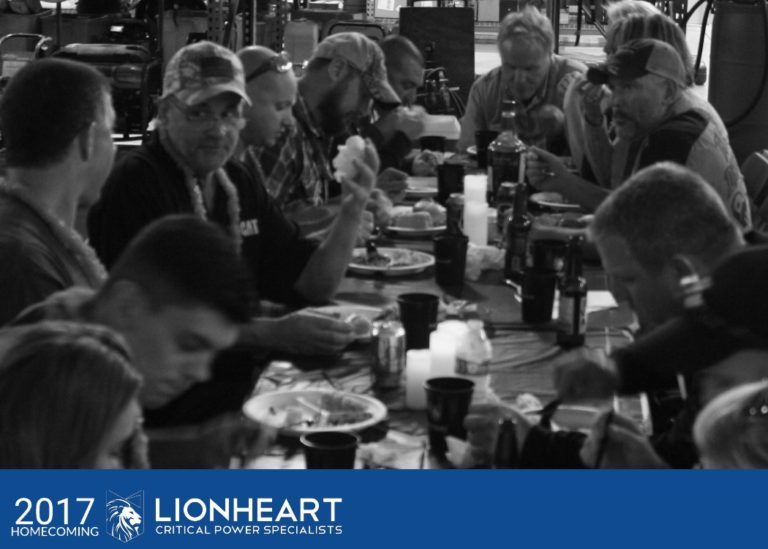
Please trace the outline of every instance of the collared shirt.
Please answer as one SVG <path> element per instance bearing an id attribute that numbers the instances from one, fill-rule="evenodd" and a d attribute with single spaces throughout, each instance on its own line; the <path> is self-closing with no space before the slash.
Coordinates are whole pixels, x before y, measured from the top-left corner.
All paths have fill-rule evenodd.
<path id="1" fill-rule="evenodd" d="M 295 123 L 290 132 L 286 133 L 275 146 L 267 148 L 253 149 L 260 161 L 265 177 L 265 185 L 269 193 L 283 210 L 291 209 L 290 205 L 296 203 L 308 205 L 318 205 L 328 200 L 328 185 L 332 179 L 331 170 L 329 165 L 331 140 L 318 126 L 300 94 L 293 108 Z"/>
<path id="2" fill-rule="evenodd" d="M 461 121 L 461 133 L 457 146 L 459 150 L 464 150 L 469 146 L 474 144 L 476 131 L 485 130 L 502 131 L 501 115 L 503 100 L 507 98 L 506 90 L 502 76 L 502 67 L 497 67 L 476 80 L 471 88 L 465 113 Z M 586 71 L 586 66 L 582 63 L 553 54 L 549 70 L 542 86 L 526 107 L 526 110 L 533 110 L 542 105 L 550 104 L 562 109 L 564 96 L 569 84 L 577 75 Z"/>

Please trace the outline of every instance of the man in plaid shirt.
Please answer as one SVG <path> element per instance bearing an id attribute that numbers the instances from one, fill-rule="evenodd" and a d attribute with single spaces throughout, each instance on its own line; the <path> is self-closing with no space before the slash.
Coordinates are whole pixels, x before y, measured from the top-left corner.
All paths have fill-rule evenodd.
<path id="1" fill-rule="evenodd" d="M 286 212 L 295 212 L 309 206 L 318 205 L 327 201 L 332 177 L 330 162 L 335 154 L 331 149 L 333 137 L 345 133 L 360 117 L 369 116 L 372 100 L 382 105 L 394 105 L 399 103 L 399 98 L 388 82 L 383 53 L 375 43 L 360 33 L 339 33 L 328 37 L 320 43 L 298 85 L 299 92 L 293 110 L 295 123 L 274 146 L 255 149 L 263 179 L 268 191 Z"/>

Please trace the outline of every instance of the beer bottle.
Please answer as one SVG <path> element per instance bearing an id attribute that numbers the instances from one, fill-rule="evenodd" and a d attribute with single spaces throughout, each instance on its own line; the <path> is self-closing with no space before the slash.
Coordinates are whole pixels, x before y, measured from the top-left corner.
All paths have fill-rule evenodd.
<path id="1" fill-rule="evenodd" d="M 499 430 L 497 442 L 494 454 L 493 467 L 497 469 L 502 469 L 517 468 L 519 465 L 519 457 L 515 422 L 507 418 L 499 419 Z"/>
<path id="2" fill-rule="evenodd" d="M 517 133 L 516 119 L 519 107 L 518 102 L 514 100 L 504 100 L 502 114 L 502 131 L 488 147 L 488 165 L 489 169 L 488 176 L 490 184 L 488 191 L 488 202 L 493 205 L 502 182 L 523 182 L 521 171 L 521 156 L 527 148 Z"/>
<path id="3" fill-rule="evenodd" d="M 532 224 L 528 214 L 527 202 L 528 196 L 525 185 L 520 184 L 516 189 L 511 219 L 507 220 L 506 236 L 506 249 L 504 271 L 505 280 L 519 286 L 522 282 L 524 270 L 527 262 L 528 248 L 528 239 Z"/>
<path id="4" fill-rule="evenodd" d="M 582 274 L 582 250 L 583 236 L 572 236 L 569 240 L 566 255 L 565 272 L 558 284 L 559 295 L 557 329 L 557 343 L 562 347 L 566 348 L 584 345 L 586 329 L 587 284 Z"/>
<path id="5" fill-rule="evenodd" d="M 447 228 L 446 233 L 455 236 L 464 236 L 461 226 L 462 222 L 465 198 L 463 194 L 459 193 L 451 193 L 446 203 L 446 222 Z"/>

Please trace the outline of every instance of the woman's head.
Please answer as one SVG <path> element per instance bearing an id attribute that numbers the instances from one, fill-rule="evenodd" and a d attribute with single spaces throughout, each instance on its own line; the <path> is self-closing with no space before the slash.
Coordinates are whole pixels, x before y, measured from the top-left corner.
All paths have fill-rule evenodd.
<path id="1" fill-rule="evenodd" d="M 605 52 L 609 55 L 616 52 L 618 48 L 632 40 L 643 38 L 652 38 L 668 43 L 678 52 L 686 69 L 686 80 L 689 85 L 693 84 L 693 59 L 687 44 L 685 36 L 681 28 L 672 18 L 660 13 L 641 14 L 636 13 L 614 20 L 612 18 L 606 34 Z"/>
<path id="2" fill-rule="evenodd" d="M 36 325 L 8 330 L 0 334 L 0 468 L 114 468 L 146 465 L 136 444 L 140 442 L 140 410 L 137 399 L 141 378 L 131 366 L 129 354 L 121 338 L 108 329 L 97 326 L 60 322 L 47 322 Z"/>
<path id="3" fill-rule="evenodd" d="M 694 438 L 699 451 L 702 465 L 708 468 L 768 468 L 768 379 L 760 382 L 744 384 L 729 390 L 714 398 L 700 413 L 694 426 Z"/>

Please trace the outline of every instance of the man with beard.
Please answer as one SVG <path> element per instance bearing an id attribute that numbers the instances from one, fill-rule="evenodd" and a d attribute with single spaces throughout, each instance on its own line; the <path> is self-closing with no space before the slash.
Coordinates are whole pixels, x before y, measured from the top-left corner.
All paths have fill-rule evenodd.
<path id="1" fill-rule="evenodd" d="M 502 126 L 501 114 L 504 100 L 513 99 L 522 104 L 533 126 L 538 126 L 532 132 L 547 135 L 549 142 L 559 140 L 564 145 L 563 120 L 563 99 L 569 84 L 577 75 L 586 71 L 586 66 L 579 62 L 567 59 L 554 53 L 554 34 L 550 20 L 530 5 L 520 12 L 510 13 L 501 22 L 497 42 L 502 64 L 476 80 L 471 89 L 465 113 L 461 121 L 461 132 L 457 147 L 460 152 L 474 144 L 476 131 L 487 130 L 500 131 Z"/>
<path id="2" fill-rule="evenodd" d="M 288 214 L 327 202 L 330 197 L 333 177 L 330 163 L 337 152 L 331 148 L 333 137 L 344 133 L 361 118 L 369 116 L 372 100 L 380 105 L 391 106 L 399 104 L 399 98 L 388 82 L 382 51 L 372 40 L 359 33 L 340 33 L 329 36 L 319 44 L 298 84 L 298 94 L 293 110 L 296 125 L 275 146 L 256 151 L 269 193 Z"/>
<path id="3" fill-rule="evenodd" d="M 595 84 L 608 84 L 612 89 L 610 104 L 616 138 L 629 145 L 622 148 L 627 154 L 614 154 L 611 160 L 612 180 L 623 181 L 642 168 L 663 161 L 671 161 L 687 167 L 701 175 L 721 197 L 732 219 L 745 231 L 751 228 L 750 206 L 743 179 L 729 144 L 713 121 L 708 119 L 696 108 L 678 109 L 686 84 L 686 70 L 678 53 L 670 44 L 654 39 L 638 39 L 621 46 L 604 63 L 588 70 L 588 79 Z M 527 174 L 531 183 L 540 190 L 560 193 L 567 199 L 593 211 L 611 191 L 588 182 L 569 172 L 560 159 L 541 149 L 534 148 L 527 155 Z"/>
<path id="4" fill-rule="evenodd" d="M 164 78 L 163 95 L 159 102 L 157 130 L 148 143 L 128 153 L 117 163 L 89 217 L 89 234 L 96 250 L 108 266 L 143 227 L 159 217 L 177 213 L 191 213 L 222 226 L 235 241 L 254 275 L 254 288 L 260 297 L 279 303 L 296 304 L 325 302 L 333 296 L 346 270 L 378 167 L 378 160 L 374 147 L 367 145 L 363 159 L 355 160 L 356 176 L 343 179 L 340 210 L 325 239 L 319 244 L 301 237 L 296 226 L 288 221 L 261 185 L 255 183 L 249 171 L 240 163 L 231 159 L 244 123 L 242 116 L 243 103 L 249 104 L 242 63 L 232 51 L 211 42 L 199 42 L 180 49 L 169 62 Z M 353 340 L 351 329 L 344 321 L 295 313 L 276 319 L 254 319 L 244 331 L 244 339 L 269 348 L 304 353 L 330 353 L 338 351 Z"/>

